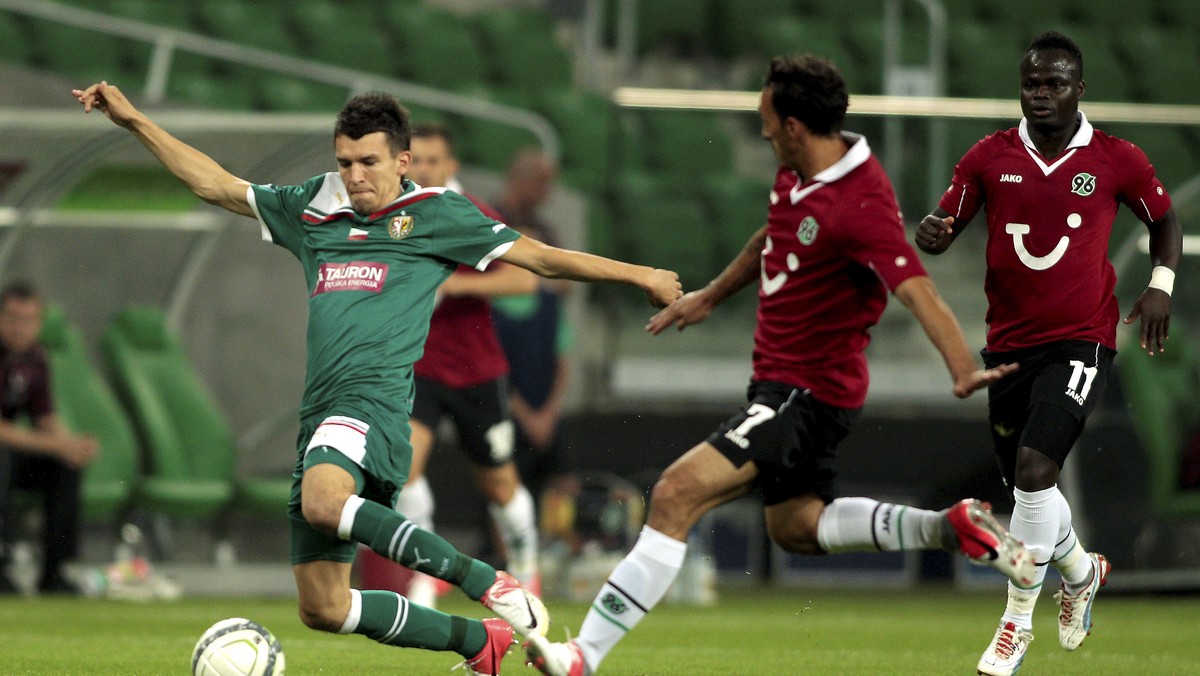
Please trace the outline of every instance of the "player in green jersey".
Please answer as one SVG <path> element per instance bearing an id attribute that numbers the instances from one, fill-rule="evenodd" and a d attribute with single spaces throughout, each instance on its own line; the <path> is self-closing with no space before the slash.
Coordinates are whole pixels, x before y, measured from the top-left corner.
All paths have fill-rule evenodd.
<path id="1" fill-rule="evenodd" d="M 415 526 L 390 506 L 406 478 L 411 454 L 408 422 L 413 393 L 412 365 L 421 355 L 437 288 L 459 263 L 482 269 L 497 258 L 546 277 L 628 283 L 642 288 L 654 305 L 670 304 L 682 294 L 676 273 L 549 246 L 520 234 L 487 217 L 459 194 L 439 188 L 420 189 L 404 177 L 410 163 L 408 114 L 390 95 L 355 95 L 338 115 L 333 141 L 337 170 L 293 186 L 255 185 L 233 175 L 208 156 L 170 135 L 131 104 L 118 88 L 103 82 L 72 92 L 88 113 L 95 107 L 142 142 L 164 166 L 202 200 L 260 221 L 264 238 L 290 250 L 303 264 L 309 292 L 308 357 L 295 483 L 289 508 L 292 559 L 301 618 L 311 628 L 338 633 L 360 633 L 387 644 L 459 652 L 474 673 L 497 674 L 515 632 L 544 635 L 549 621 L 543 604 L 507 574 L 457 551 L 441 537 Z M 504 619 L 478 621 L 414 605 L 394 592 L 353 590 L 349 583 L 356 542 L 404 565 L 455 584 Z"/>

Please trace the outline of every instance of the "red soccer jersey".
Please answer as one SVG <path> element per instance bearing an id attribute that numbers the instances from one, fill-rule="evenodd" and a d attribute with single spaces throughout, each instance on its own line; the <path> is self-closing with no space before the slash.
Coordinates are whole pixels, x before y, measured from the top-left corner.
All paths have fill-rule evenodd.
<path id="1" fill-rule="evenodd" d="M 1132 143 L 1095 130 L 1080 112 L 1081 127 L 1062 154 L 1047 161 L 1038 154 L 1028 134 L 1025 120 L 1016 128 L 992 134 L 970 149 L 956 167 L 952 183 L 939 205 L 959 222 L 968 222 L 984 206 L 987 218 L 986 279 L 988 346 L 992 351 L 1007 351 L 1068 339 L 1094 341 L 1114 349 L 1119 310 L 1114 291 L 1117 276 L 1106 254 L 1119 203 L 1124 203 L 1146 224 L 1161 218 L 1172 204 L 1144 153 Z"/>
<path id="2" fill-rule="evenodd" d="M 779 168 L 770 197 L 766 242 L 761 257 L 761 280 L 753 358 L 755 379 L 777 381 L 811 390 L 813 398 L 831 406 L 858 408 L 865 402 L 869 377 L 864 351 L 870 340 L 869 329 L 876 324 L 886 304 L 888 292 L 910 277 L 926 274 L 907 238 L 891 183 L 863 138 L 847 134 L 853 146 L 839 162 L 805 182 L 788 167 Z"/>
<path id="3" fill-rule="evenodd" d="M 490 302 L 486 298 L 467 296 L 445 297 L 433 311 L 423 357 L 414 366 L 415 376 L 432 380 L 453 388 L 464 388 L 494 380 L 508 373 L 509 366 L 492 322 Z M 485 215 L 498 221 L 504 220 L 493 208 L 472 196 L 466 195 Z M 487 274 L 506 263 L 496 261 L 491 264 L 489 271 L 481 272 L 468 266 L 460 266 L 455 273 L 474 274 Z"/>

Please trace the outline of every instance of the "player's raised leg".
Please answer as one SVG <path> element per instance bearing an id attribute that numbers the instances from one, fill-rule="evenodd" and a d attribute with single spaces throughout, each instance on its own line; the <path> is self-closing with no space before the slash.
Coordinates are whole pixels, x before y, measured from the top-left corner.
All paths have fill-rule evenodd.
<path id="1" fill-rule="evenodd" d="M 301 492 L 302 518 L 293 517 L 293 538 L 298 540 L 306 536 L 305 530 L 331 540 L 323 544 L 340 553 L 337 542 L 346 543 L 345 556 L 336 560 L 353 561 L 354 542 L 365 544 L 377 553 L 412 569 L 429 574 L 458 586 L 468 597 L 478 600 L 508 622 L 521 634 L 545 633 L 549 620 L 544 606 L 538 598 L 523 588 L 509 575 L 457 551 L 449 542 L 437 535 L 421 529 L 392 508 L 355 495 L 357 466 L 344 454 L 325 446 L 313 446 L 306 455 Z M 305 557 L 293 550 L 293 563 L 306 563 Z"/>
<path id="2" fill-rule="evenodd" d="M 942 511 L 932 511 L 860 497 L 834 499 L 821 514 L 816 537 L 823 553 L 856 551 L 894 551 L 936 549 L 960 552 L 972 562 L 992 566 L 1013 580 L 1028 583 L 1033 579 L 1035 566 L 1026 548 L 995 520 L 988 504 L 972 499 L 966 499 Z"/>

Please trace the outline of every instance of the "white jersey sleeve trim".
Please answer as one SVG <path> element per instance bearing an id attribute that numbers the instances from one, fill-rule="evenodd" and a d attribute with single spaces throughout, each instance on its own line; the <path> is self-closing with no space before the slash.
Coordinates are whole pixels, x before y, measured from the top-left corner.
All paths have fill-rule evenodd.
<path id="1" fill-rule="evenodd" d="M 512 247 L 515 242 L 515 241 L 506 242 L 496 247 L 479 261 L 475 266 L 478 271 L 484 271 L 492 261 L 498 258 L 508 251 Z"/>
<path id="2" fill-rule="evenodd" d="M 256 194 L 254 190 L 254 185 L 247 186 L 247 201 L 256 218 L 260 225 L 261 237 L 264 242 L 274 243 L 274 240 L 267 225 L 263 219 L 256 202 Z"/>

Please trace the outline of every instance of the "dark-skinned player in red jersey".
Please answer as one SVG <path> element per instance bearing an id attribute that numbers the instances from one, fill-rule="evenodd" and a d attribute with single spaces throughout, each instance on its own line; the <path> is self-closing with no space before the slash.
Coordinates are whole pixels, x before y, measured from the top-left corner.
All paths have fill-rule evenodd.
<path id="1" fill-rule="evenodd" d="M 956 396 L 965 397 L 1018 369 L 1014 364 L 979 370 L 955 317 L 941 299 L 907 239 L 891 183 L 863 137 L 840 131 L 849 100 L 841 73 L 826 60 L 805 56 L 773 59 L 759 101 L 763 137 L 771 143 L 781 163 L 770 195 L 766 221 L 725 269 L 705 287 L 689 293 L 652 318 L 647 328 L 652 334 L 705 321 L 716 305 L 757 281 L 759 299 L 748 405 L 666 469 L 653 489 L 647 522 L 635 546 L 602 586 L 575 640 L 553 644 L 543 637 L 531 637 L 525 645 L 530 662 L 546 674 L 579 676 L 594 672 L 617 643 L 660 600 L 681 569 L 689 530 L 706 511 L 758 488 L 762 491 L 767 532 L 785 551 L 808 554 L 925 549 L 960 551 L 973 561 L 989 563 L 1020 583 L 1032 578 L 1033 564 L 1024 547 L 997 523 L 984 503 L 967 499 L 943 511 L 931 511 L 859 497 L 834 497 L 834 450 L 854 424 L 866 398 L 868 379 L 865 347 L 891 292 L 912 312 L 946 362 Z"/>
<path id="2" fill-rule="evenodd" d="M 1060 646 L 1075 650 L 1090 632 L 1092 604 L 1111 567 L 1103 555 L 1085 552 L 1073 529 L 1070 506 L 1056 486 L 1061 467 L 1103 391 L 1115 352 L 1116 326 L 1120 316 L 1114 290 L 1117 277 L 1106 253 L 1119 204 L 1124 204 L 1148 227 L 1153 271 L 1149 286 L 1135 303 L 1124 322 L 1140 321 L 1140 346 L 1151 355 L 1163 351 L 1169 322 L 1171 289 L 1182 246 L 1182 232 L 1168 196 L 1144 153 L 1131 143 L 1094 129 L 1078 106 L 1085 89 L 1082 53 L 1070 38 L 1054 32 L 1038 35 L 1026 50 L 1020 65 L 1020 99 L 1024 118 L 1018 127 L 986 136 L 962 157 L 937 208 L 919 224 L 915 243 L 926 253 L 942 254 L 982 207 L 986 211 L 987 231 L 985 292 L 988 299 L 986 365 L 1020 362 L 1020 372 L 989 387 L 989 415 L 995 449 L 1006 485 L 1013 489 L 1015 503 L 1010 528 L 1036 558 L 1037 574 L 1033 585 L 1010 582 L 1007 607 L 991 642 L 978 663 L 979 674 L 1006 675 L 1017 672 L 1032 636 L 1032 612 L 1048 565 L 1053 565 L 1064 580 L 1058 593 Z"/>

